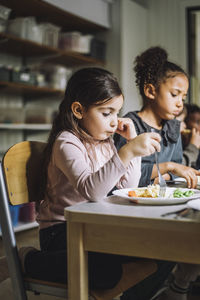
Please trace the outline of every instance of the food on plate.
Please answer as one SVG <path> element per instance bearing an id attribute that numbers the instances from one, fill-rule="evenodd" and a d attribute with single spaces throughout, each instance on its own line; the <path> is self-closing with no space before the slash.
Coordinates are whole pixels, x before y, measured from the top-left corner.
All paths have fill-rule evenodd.
<path id="1" fill-rule="evenodd" d="M 183 134 L 187 134 L 191 133 L 191 129 L 184 129 L 181 133 Z"/>
<path id="2" fill-rule="evenodd" d="M 148 185 L 147 187 L 141 188 L 137 188 L 133 190 L 129 190 L 128 192 L 128 196 L 130 197 L 134 197 L 153 198 L 158 198 L 159 196 L 160 185 Z M 178 188 L 173 191 L 169 192 L 171 190 L 166 191 L 165 197 L 163 198 L 182 198 L 189 197 L 193 195 L 194 195 L 194 191 L 189 189 L 187 190 L 179 188 Z"/>
<path id="3" fill-rule="evenodd" d="M 128 196 L 133 197 L 137 197 L 137 195 L 135 191 L 131 190 L 132 191 L 128 191 Z"/>
<path id="4" fill-rule="evenodd" d="M 132 190 L 128 192 L 128 196 L 133 197 L 142 197 L 153 198 L 157 198 L 159 195 L 159 189 L 160 189 L 159 185 L 148 185 L 148 186 L 144 188 L 140 188 Z M 137 195 L 136 196 L 134 195 L 133 194 L 133 193 Z"/>
<path id="5" fill-rule="evenodd" d="M 189 197 L 193 195 L 194 193 L 194 191 L 190 190 L 184 191 L 180 189 L 176 189 L 173 193 L 173 197 L 176 198 L 180 198 Z"/>

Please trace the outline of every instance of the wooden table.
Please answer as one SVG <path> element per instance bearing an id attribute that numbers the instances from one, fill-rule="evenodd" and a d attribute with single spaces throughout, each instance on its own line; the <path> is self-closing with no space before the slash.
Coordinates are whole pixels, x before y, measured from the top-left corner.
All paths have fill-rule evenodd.
<path id="1" fill-rule="evenodd" d="M 159 259 L 192 263 L 200 263 L 200 212 L 191 213 L 190 217 L 180 218 L 175 218 L 175 214 L 164 217 L 160 216 L 164 213 L 177 210 L 186 207 L 187 204 L 167 206 L 144 206 L 131 204 L 126 200 L 112 196 L 108 198 L 100 203 L 82 203 L 65 209 L 65 215 L 68 225 L 68 284 L 69 300 L 88 300 L 88 271 L 87 252 L 92 251 Z"/>

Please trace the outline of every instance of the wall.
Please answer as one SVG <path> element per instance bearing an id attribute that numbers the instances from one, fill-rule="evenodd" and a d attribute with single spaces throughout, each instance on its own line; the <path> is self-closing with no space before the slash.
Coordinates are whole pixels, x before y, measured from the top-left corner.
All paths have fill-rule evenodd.
<path id="1" fill-rule="evenodd" d="M 82 17 L 93 22 L 106 27 L 109 28 L 110 25 L 109 20 L 109 7 L 111 0 L 74 0 L 70 1 L 62 0 L 42 0 L 49 3 L 74 14 Z"/>
<path id="2" fill-rule="evenodd" d="M 148 22 L 149 23 L 148 30 L 148 34 L 149 38 L 148 42 L 149 46 L 159 45 L 163 47 L 167 50 L 169 54 L 169 58 L 179 64 L 185 69 L 187 70 L 187 31 L 186 8 L 189 7 L 196 6 L 200 5 L 200 0 L 167 0 L 163 1 L 157 0 L 149 0 L 148 7 L 148 13 L 149 17 Z"/>
<path id="3" fill-rule="evenodd" d="M 125 101 L 123 109 L 123 114 L 131 110 L 135 110 L 141 108 L 141 99 L 138 93 L 135 83 L 135 78 L 133 70 L 133 63 L 136 56 L 140 53 L 147 48 L 147 20 L 148 10 L 144 7 L 132 1 L 128 0 L 124 1 L 122 0 L 121 3 L 121 83 L 124 93 L 125 97 Z"/>
<path id="4" fill-rule="evenodd" d="M 147 48 L 147 8 L 131 0 L 115 0 L 111 7 L 111 30 L 101 35 L 106 41 L 107 45 L 106 68 L 111 71 L 117 76 L 123 91 L 125 98 L 124 106 L 121 113 L 122 115 L 131 110 L 135 110 L 141 107 L 141 101 L 134 82 L 135 80 L 133 69 L 133 61 L 137 54 Z"/>

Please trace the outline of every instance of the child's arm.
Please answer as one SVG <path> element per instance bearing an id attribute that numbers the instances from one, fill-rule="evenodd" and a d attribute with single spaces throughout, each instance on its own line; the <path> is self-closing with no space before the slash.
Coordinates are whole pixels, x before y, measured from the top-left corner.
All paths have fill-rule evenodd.
<path id="1" fill-rule="evenodd" d="M 188 188 L 195 188 L 197 185 L 197 176 L 199 176 L 200 175 L 200 171 L 197 170 L 190 167 L 184 166 L 184 165 L 173 162 L 163 162 L 165 163 L 160 163 L 159 166 L 161 173 L 161 174 L 165 174 L 165 179 L 167 180 L 171 179 L 167 177 L 167 175 L 170 177 L 168 173 L 170 172 L 177 176 L 185 178 L 187 182 Z M 158 175 L 156 176 L 157 171 L 154 164 L 152 174 L 152 178 L 154 178 L 158 176 Z"/>
<path id="2" fill-rule="evenodd" d="M 187 182 L 188 187 L 191 188 L 195 188 L 197 185 L 197 176 L 199 176 L 200 175 L 200 171 L 197 170 L 190 167 L 185 166 L 181 164 L 178 164 L 174 162 L 168 162 L 167 168 L 168 166 L 168 171 L 174 174 L 175 175 L 185 178 Z"/>

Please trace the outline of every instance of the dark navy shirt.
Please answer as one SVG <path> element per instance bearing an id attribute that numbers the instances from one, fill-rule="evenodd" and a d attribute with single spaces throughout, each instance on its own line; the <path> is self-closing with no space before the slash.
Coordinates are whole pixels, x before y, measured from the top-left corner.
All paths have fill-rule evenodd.
<path id="1" fill-rule="evenodd" d="M 158 154 L 159 163 L 164 162 L 168 162 L 170 161 L 178 163 L 182 163 L 183 152 L 182 149 L 182 144 L 180 130 L 180 121 L 176 120 L 177 119 L 163 121 L 163 125 L 161 130 L 156 129 L 150 126 L 141 119 L 138 115 L 138 111 L 130 112 L 123 117 L 132 119 L 133 123 L 134 123 L 137 134 L 138 135 L 145 132 L 151 132 L 152 128 L 161 135 L 161 150 Z M 152 184 L 151 176 L 153 167 L 155 163 L 155 155 L 153 154 L 149 156 L 143 157 L 142 158 L 141 176 L 139 186 L 147 186 L 148 184 Z M 115 145 L 118 150 L 126 143 L 126 139 L 118 134 L 114 134 L 114 139 Z M 170 174 L 173 180 L 174 175 Z"/>

